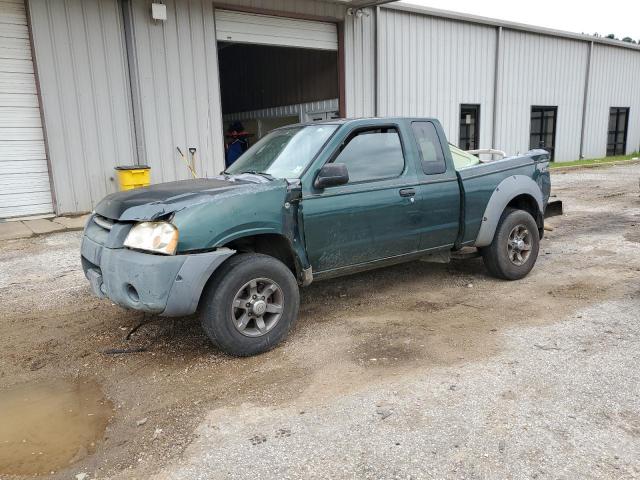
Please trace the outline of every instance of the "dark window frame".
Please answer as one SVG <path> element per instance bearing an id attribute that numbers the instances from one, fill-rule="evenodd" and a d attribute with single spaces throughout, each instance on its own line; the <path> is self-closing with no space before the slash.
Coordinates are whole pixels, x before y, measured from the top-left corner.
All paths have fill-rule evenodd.
<path id="1" fill-rule="evenodd" d="M 529 144 L 529 149 L 536 149 L 541 148 L 545 149 L 550 148 L 550 160 L 553 161 L 555 156 L 556 142 L 556 135 L 558 119 L 558 105 L 532 105 L 530 112 Z M 531 137 L 535 135 L 542 137 L 548 134 L 544 126 L 545 112 L 549 111 L 553 111 L 553 128 L 551 133 L 552 137 L 552 146 L 541 147 L 539 145 L 531 145 Z M 540 131 L 536 133 L 532 132 L 533 115 L 534 111 L 539 111 L 541 114 L 541 124 Z"/>
<path id="2" fill-rule="evenodd" d="M 618 156 L 626 154 L 628 135 L 628 128 L 630 112 L 630 107 L 610 107 L 607 125 L 607 145 L 606 156 Z M 616 123 L 615 130 L 611 131 L 609 128 L 612 114 L 616 114 Z M 624 130 L 619 130 L 620 124 L 619 126 L 620 115 L 623 111 L 625 114 Z M 617 141 L 618 133 L 624 133 L 623 142 L 621 143 Z M 614 134 L 614 140 L 613 144 L 609 143 L 609 135 Z M 622 144 L 622 152 L 618 153 L 618 146 Z M 612 145 L 613 147 L 613 153 L 609 153 Z"/>
<path id="3" fill-rule="evenodd" d="M 433 122 L 426 120 L 417 120 L 411 122 L 411 128 L 414 139 L 416 146 L 420 159 L 420 163 L 422 170 L 425 175 L 439 175 L 443 174 L 447 172 L 447 163 L 445 153 L 445 149 L 439 134 L 438 135 L 438 130 Z M 442 156 L 442 162 L 443 170 L 439 172 L 428 172 L 424 165 L 427 163 L 437 163 L 435 162 L 429 162 L 425 161 L 422 150 L 419 143 L 414 129 L 414 125 L 425 123 L 431 124 L 440 148 L 440 152 Z"/>
<path id="4" fill-rule="evenodd" d="M 480 126 L 481 104 L 460 104 L 458 147 L 463 150 L 475 150 L 480 148 L 479 144 L 480 140 Z M 475 111 L 475 126 L 473 138 L 474 148 L 466 148 L 466 145 L 463 145 L 462 130 L 463 125 L 467 125 L 462 123 L 463 117 L 463 110 L 471 110 Z"/>
<path id="5" fill-rule="evenodd" d="M 400 178 L 406 173 L 408 168 L 406 151 L 404 139 L 399 125 L 395 124 L 385 124 L 383 125 L 373 125 L 357 127 L 349 131 L 340 144 L 331 155 L 325 164 L 334 163 L 349 142 L 356 136 L 363 132 L 373 130 L 394 130 L 399 138 L 403 161 L 403 169 L 398 175 L 381 178 L 378 178 L 354 182 L 350 181 L 345 185 L 329 188 L 334 188 L 345 187 L 353 185 L 357 185 L 391 180 Z"/>

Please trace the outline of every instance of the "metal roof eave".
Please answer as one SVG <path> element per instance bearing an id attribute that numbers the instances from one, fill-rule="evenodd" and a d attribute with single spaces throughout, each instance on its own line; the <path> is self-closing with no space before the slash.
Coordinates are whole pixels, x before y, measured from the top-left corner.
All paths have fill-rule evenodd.
<path id="1" fill-rule="evenodd" d="M 346 7 L 356 9 L 360 9 L 379 6 L 384 5 L 390 3 L 396 2 L 399 0 L 321 0 L 328 3 L 332 3 L 342 5 Z"/>
<path id="2" fill-rule="evenodd" d="M 503 20 L 463 13 L 410 4 L 403 2 L 388 2 L 388 4 L 381 4 L 383 8 L 430 16 L 495 27 L 502 27 L 507 29 L 575 40 L 586 42 L 592 42 L 609 46 L 630 49 L 636 51 L 640 51 L 640 45 L 599 37 L 594 37 L 590 35 L 576 33 Z"/>

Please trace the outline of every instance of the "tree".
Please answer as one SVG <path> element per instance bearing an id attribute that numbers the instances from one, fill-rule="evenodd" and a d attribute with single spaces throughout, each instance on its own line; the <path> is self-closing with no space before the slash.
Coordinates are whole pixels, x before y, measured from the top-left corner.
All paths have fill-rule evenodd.
<path id="1" fill-rule="evenodd" d="M 626 36 L 628 37 L 625 37 L 621 40 L 624 42 L 635 44 L 638 43 L 635 40 L 630 37 Z"/>
<path id="2" fill-rule="evenodd" d="M 617 40 L 618 40 L 613 33 L 609 34 L 604 38 L 610 39 Z"/>

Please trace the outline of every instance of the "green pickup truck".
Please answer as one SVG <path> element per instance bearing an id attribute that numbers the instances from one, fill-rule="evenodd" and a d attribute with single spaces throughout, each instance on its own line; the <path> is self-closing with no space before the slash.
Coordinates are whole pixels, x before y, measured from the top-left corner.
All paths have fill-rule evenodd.
<path id="1" fill-rule="evenodd" d="M 81 249 L 82 266 L 95 294 L 126 308 L 166 316 L 183 316 L 198 312 L 204 329 L 214 344 L 231 355 L 246 356 L 265 352 L 283 340 L 298 318 L 299 288 L 318 280 L 437 255 L 445 257 L 465 247 L 477 247 L 490 274 L 502 279 L 515 280 L 526 276 L 536 262 L 550 188 L 549 153 L 537 149 L 523 155 L 490 162 L 470 161 L 457 149 L 455 161 L 439 121 L 426 118 L 374 118 L 288 126 L 272 131 L 248 150 L 222 174 L 213 178 L 174 182 L 109 195 L 98 204 L 85 229 Z"/>

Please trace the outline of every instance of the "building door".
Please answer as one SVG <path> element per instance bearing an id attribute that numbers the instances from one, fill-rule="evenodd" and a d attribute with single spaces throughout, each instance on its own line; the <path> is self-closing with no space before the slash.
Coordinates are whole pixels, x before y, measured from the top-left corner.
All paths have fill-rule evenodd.
<path id="1" fill-rule="evenodd" d="M 479 115 L 480 105 L 474 105 L 462 104 L 460 111 L 459 148 L 465 151 L 479 149 Z"/>
<path id="2" fill-rule="evenodd" d="M 629 107 L 611 107 L 610 111 L 608 129 L 607 156 L 624 155 L 626 152 L 627 130 L 628 126 L 629 111 Z"/>
<path id="3" fill-rule="evenodd" d="M 217 9 L 215 13 L 216 36 L 218 41 L 224 42 L 304 48 L 324 50 L 338 50 L 338 42 L 337 25 L 332 23 L 256 14 Z"/>
<path id="4" fill-rule="evenodd" d="M 395 126 L 365 128 L 350 132 L 341 142 L 341 147 L 333 156 L 334 162 L 346 165 L 349 175 L 349 183 L 340 186 L 330 187 L 302 200 L 306 244 L 309 260 L 315 272 L 323 272 L 414 252 L 418 249 L 421 224 L 419 211 L 415 201 L 416 191 L 416 176 L 412 168 L 405 168 L 405 161 L 400 134 Z"/>
<path id="5" fill-rule="evenodd" d="M 531 110 L 530 145 L 530 149 L 546 149 L 550 154 L 551 160 L 554 160 L 554 153 L 556 129 L 557 117 L 557 106 L 533 106 Z"/>
<path id="6" fill-rule="evenodd" d="M 49 175 L 31 47 L 27 17 L 24 2 L 0 0 L 0 219 L 52 213 L 53 209 Z"/>
<path id="7" fill-rule="evenodd" d="M 253 142 L 273 128 L 291 123 L 324 121 L 338 117 L 341 103 L 340 62 L 339 44 L 340 38 L 337 23 L 318 20 L 314 17 L 296 18 L 269 14 L 268 10 L 258 10 L 263 13 L 215 9 L 215 25 L 218 55 L 221 109 L 225 133 L 241 121 L 244 134 L 249 142 Z M 228 156 L 234 138 L 227 134 L 225 138 L 227 157 L 225 161 L 228 165 L 234 158 Z"/>

